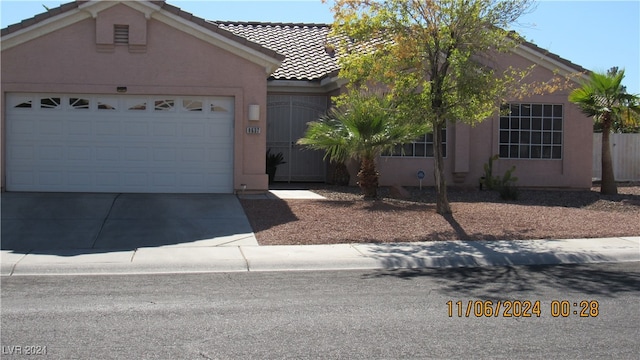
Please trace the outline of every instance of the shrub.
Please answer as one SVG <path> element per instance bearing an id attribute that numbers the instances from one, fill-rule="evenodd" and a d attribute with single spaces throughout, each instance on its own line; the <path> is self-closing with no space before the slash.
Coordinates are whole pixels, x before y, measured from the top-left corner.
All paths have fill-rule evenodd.
<path id="1" fill-rule="evenodd" d="M 484 166 L 485 173 L 480 182 L 481 186 L 483 186 L 488 190 L 497 190 L 503 200 L 517 200 L 519 193 L 515 183 L 517 182 L 518 178 L 512 175 L 516 167 L 514 166 L 507 170 L 503 176 L 493 176 L 493 162 L 500 157 L 497 155 L 493 155 Z"/>

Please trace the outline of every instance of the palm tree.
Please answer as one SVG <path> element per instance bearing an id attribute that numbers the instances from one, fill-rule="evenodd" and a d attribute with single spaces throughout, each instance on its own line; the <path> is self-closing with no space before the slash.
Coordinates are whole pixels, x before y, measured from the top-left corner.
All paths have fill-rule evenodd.
<path id="1" fill-rule="evenodd" d="M 626 112 L 627 116 L 632 112 L 637 114 L 640 110 L 640 98 L 636 95 L 628 94 L 621 84 L 624 77 L 624 71 L 613 68 L 607 73 L 592 72 L 588 81 L 584 82 L 581 87 L 572 91 L 569 96 L 569 101 L 576 104 L 585 115 L 594 117 L 595 121 L 601 123 L 602 129 L 602 167 L 601 194 L 617 194 L 617 187 L 614 176 L 609 136 L 615 122 L 620 120 Z"/>
<path id="2" fill-rule="evenodd" d="M 311 122 L 303 138 L 299 139 L 297 143 L 315 150 L 324 150 L 331 161 L 342 162 L 352 159 L 360 161 L 360 169 L 357 175 L 359 184 L 365 198 L 376 198 L 379 174 L 375 162 L 377 157 L 386 151 L 390 151 L 399 145 L 413 141 L 427 130 L 424 125 L 399 121 L 399 111 L 387 97 L 375 94 L 368 94 L 352 91 L 342 97 L 342 106 L 331 108 L 328 113 L 317 121 Z"/>

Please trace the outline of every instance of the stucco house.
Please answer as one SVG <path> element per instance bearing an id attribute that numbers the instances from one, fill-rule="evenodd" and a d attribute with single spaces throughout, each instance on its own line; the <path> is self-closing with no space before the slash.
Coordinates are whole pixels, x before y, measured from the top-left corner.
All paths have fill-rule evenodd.
<path id="1" fill-rule="evenodd" d="M 331 99 L 343 86 L 333 47 L 327 45 L 328 25 L 310 24 L 238 23 L 206 21 L 163 1 L 74 1 L 1 30 L 1 174 L 3 191 L 230 193 L 237 191 L 263 191 L 269 188 L 264 159 L 267 149 L 284 154 L 286 163 L 279 168 L 275 181 L 328 181 L 330 168 L 320 152 L 306 150 L 294 145 L 309 123 L 329 108 Z M 474 127 L 452 123 L 446 130 L 446 169 L 449 185 L 477 186 L 484 164 L 492 154 L 499 154 L 497 174 L 516 164 L 520 186 L 586 188 L 591 186 L 592 123 L 567 101 L 567 91 L 512 102 L 510 115 L 489 119 Z M 428 173 L 422 185 L 432 185 L 433 150 L 428 135 L 405 147 L 405 152 L 379 158 L 380 184 L 418 185 L 416 174 L 420 169 Z M 579 66 L 526 42 L 502 61 L 518 66 L 536 64 L 531 79 L 544 81 L 556 73 L 565 74 L 586 71 Z"/>

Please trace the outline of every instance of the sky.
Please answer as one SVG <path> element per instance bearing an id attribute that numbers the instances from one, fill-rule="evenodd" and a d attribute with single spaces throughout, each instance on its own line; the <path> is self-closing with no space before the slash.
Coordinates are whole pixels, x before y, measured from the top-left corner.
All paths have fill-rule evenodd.
<path id="1" fill-rule="evenodd" d="M 625 69 L 626 76 L 623 82 L 629 93 L 640 94 L 640 0 L 610 1 L 567 0 L 559 1 L 539 0 L 529 14 L 522 17 L 512 30 L 519 32 L 525 39 L 574 63 L 593 71 L 605 71 L 614 66 Z M 167 2 L 199 17 L 211 20 L 250 21 L 296 23 L 332 23 L 332 16 L 329 4 L 324 4 L 319 0 L 291 0 L 285 1 L 265 0 L 259 1 L 237 0 L 233 1 L 215 0 L 167 0 Z M 3 28 L 45 11 L 43 5 L 52 8 L 71 1 L 19 0 L 0 0 L 0 27 Z"/>

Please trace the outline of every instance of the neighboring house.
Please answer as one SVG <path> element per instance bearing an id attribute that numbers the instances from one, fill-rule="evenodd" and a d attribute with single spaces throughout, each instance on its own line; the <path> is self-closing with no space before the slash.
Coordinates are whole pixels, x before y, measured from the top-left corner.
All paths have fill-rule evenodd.
<path id="1" fill-rule="evenodd" d="M 335 48 L 327 43 L 328 25 L 209 22 L 161 1 L 82 1 L 69 3 L 1 30 L 2 132 L 0 148 L 2 188 L 8 191 L 205 192 L 264 191 L 269 187 L 265 167 L 265 151 L 282 152 L 287 163 L 279 167 L 276 181 L 326 181 L 329 167 L 320 152 L 305 150 L 294 144 L 305 131 L 306 123 L 317 119 L 330 105 L 330 100 L 345 84 L 338 77 Z M 500 154 L 496 175 L 515 165 L 520 186 L 587 188 L 591 186 L 592 122 L 567 101 L 566 91 L 514 102 L 510 117 L 494 117 L 474 127 L 460 124 L 450 125 L 446 131 L 446 165 L 449 184 L 476 187 L 485 163 L 492 154 Z M 427 172 L 423 185 L 432 184 L 432 148 L 428 136 L 405 147 L 404 155 L 380 157 L 381 184 L 418 185 L 417 170 Z M 521 67 L 537 64 L 531 79 L 546 80 L 555 72 L 563 74 L 586 70 L 526 42 L 505 61 Z"/>

